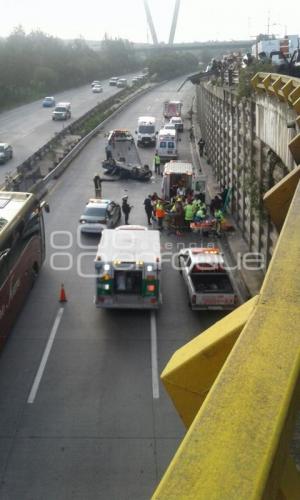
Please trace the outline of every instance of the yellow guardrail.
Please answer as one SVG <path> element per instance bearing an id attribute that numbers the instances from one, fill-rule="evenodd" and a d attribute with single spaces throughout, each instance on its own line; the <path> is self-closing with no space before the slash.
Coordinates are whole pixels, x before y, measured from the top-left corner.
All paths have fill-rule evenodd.
<path id="1" fill-rule="evenodd" d="M 281 101 L 286 102 L 295 112 L 298 116 L 295 121 L 298 125 L 300 128 L 300 78 L 298 78 L 272 73 L 257 73 L 252 79 L 252 85 L 256 91 L 266 93 L 277 97 Z M 292 155 L 297 165 L 300 165 L 300 133 L 298 133 L 288 145 Z"/>
<path id="2" fill-rule="evenodd" d="M 162 373 L 162 380 L 188 430 L 167 471 L 153 495 L 153 499 L 253 500 L 265 499 L 298 500 L 300 496 L 300 475 L 290 453 L 290 445 L 294 429 L 295 418 L 300 402 L 300 199 L 300 166 L 265 195 L 265 202 L 273 216 L 280 209 L 281 216 L 273 219 L 281 232 L 270 264 L 260 294 L 214 325 L 175 353 Z"/>

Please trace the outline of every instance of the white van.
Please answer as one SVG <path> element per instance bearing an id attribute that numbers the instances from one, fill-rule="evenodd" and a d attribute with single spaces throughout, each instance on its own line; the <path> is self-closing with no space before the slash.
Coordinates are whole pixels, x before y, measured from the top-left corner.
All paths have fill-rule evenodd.
<path id="1" fill-rule="evenodd" d="M 142 116 L 138 118 L 138 123 L 136 132 L 137 136 L 137 146 L 144 145 L 156 145 L 156 121 L 155 117 L 149 116 Z"/>
<path id="2" fill-rule="evenodd" d="M 61 102 L 57 104 L 53 112 L 52 113 L 52 119 L 55 120 L 66 120 L 70 118 L 71 118 L 71 104 L 68 102 Z"/>
<path id="3" fill-rule="evenodd" d="M 176 130 L 161 129 L 158 134 L 156 148 L 158 154 L 162 160 L 177 159 L 178 155 L 177 146 L 177 134 Z"/>

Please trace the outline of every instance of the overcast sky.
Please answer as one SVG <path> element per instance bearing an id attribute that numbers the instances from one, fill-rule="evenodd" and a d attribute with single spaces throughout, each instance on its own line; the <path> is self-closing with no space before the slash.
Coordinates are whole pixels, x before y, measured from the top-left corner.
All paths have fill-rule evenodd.
<path id="1" fill-rule="evenodd" d="M 88 0 L 82 1 L 66 0 L 0 0 L 0 36 L 8 36 L 16 26 L 22 25 L 27 34 L 33 30 L 39 29 L 47 34 L 67 39 L 82 37 L 89 40 L 102 40 L 105 33 L 113 37 L 126 38 L 135 42 L 144 42 L 151 41 L 142 0 Z M 285 3 L 280 0 L 253 0 L 246 2 L 239 0 L 181 0 L 179 16 L 175 38 L 175 42 L 183 42 L 215 40 L 247 39 L 261 33 L 267 33 L 269 24 L 269 32 L 281 36 L 285 34 L 300 34 L 300 0 L 289 0 Z M 175 0 L 148 0 L 159 41 L 167 42 L 169 34 Z"/>

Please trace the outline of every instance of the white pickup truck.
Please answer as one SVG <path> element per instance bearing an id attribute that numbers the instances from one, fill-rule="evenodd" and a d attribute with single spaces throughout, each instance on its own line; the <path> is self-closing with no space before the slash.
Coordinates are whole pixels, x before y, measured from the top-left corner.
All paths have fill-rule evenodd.
<path id="1" fill-rule="evenodd" d="M 186 248 L 180 251 L 178 256 L 179 270 L 182 275 L 187 287 L 189 304 L 192 310 L 233 310 L 237 304 L 237 299 L 228 273 L 225 268 L 225 264 L 223 256 L 219 248 L 215 247 L 210 247 L 204 248 L 200 247 L 198 248 Z"/>

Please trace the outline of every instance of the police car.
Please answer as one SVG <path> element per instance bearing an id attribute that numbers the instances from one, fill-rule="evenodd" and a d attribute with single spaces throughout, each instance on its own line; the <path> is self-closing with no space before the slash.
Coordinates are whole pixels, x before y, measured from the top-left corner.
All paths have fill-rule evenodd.
<path id="1" fill-rule="evenodd" d="M 120 205 L 108 199 L 93 198 L 88 201 L 84 210 L 84 211 L 79 220 L 80 228 L 81 232 L 91 233 L 95 233 L 99 234 L 106 228 L 114 228 L 118 223 L 121 217 L 121 209 Z"/>

